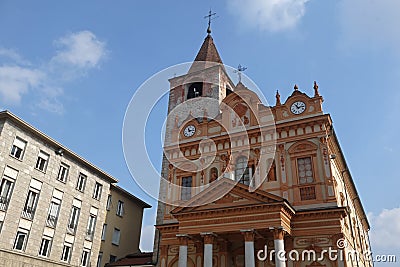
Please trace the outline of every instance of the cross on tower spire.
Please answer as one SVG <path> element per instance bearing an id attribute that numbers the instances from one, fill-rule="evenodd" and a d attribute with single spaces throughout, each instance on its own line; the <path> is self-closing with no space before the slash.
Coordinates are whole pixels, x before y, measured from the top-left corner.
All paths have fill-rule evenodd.
<path id="1" fill-rule="evenodd" d="M 209 36 L 211 33 L 211 20 L 212 20 L 218 17 L 219 16 L 215 17 L 213 17 L 217 14 L 215 12 L 213 13 L 211 9 L 211 7 L 208 14 L 209 15 L 204 16 L 204 18 L 208 18 L 208 25 L 207 32 Z"/>

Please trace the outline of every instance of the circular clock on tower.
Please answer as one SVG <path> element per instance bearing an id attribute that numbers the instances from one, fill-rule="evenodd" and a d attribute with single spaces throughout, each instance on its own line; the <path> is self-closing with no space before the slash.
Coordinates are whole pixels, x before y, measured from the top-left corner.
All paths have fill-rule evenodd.
<path id="1" fill-rule="evenodd" d="M 298 101 L 294 102 L 291 106 L 290 109 L 292 113 L 297 115 L 302 113 L 304 112 L 306 108 L 306 104 L 304 102 L 300 101 Z"/>
<path id="2" fill-rule="evenodd" d="M 190 137 L 194 135 L 196 131 L 196 129 L 194 125 L 188 125 L 184 130 L 183 134 L 184 134 L 185 137 Z"/>

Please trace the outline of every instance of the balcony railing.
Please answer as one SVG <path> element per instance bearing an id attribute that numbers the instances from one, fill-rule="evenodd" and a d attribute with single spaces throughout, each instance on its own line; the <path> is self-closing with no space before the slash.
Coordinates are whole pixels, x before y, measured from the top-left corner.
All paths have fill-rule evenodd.
<path id="1" fill-rule="evenodd" d="M 308 187 L 304 187 L 300 188 L 300 197 L 302 201 L 307 200 L 314 200 L 316 199 L 315 186 L 306 186 Z"/>
<path id="2" fill-rule="evenodd" d="M 48 215 L 46 222 L 47 226 L 54 228 L 55 228 L 57 221 L 58 218 L 56 216 Z"/>
<path id="3" fill-rule="evenodd" d="M 29 220 L 32 220 L 35 212 L 35 209 L 31 207 L 25 207 L 22 213 L 22 217 Z"/>
<path id="4" fill-rule="evenodd" d="M 0 210 L 5 211 L 6 211 L 9 203 L 9 198 L 2 196 L 0 196 Z"/>

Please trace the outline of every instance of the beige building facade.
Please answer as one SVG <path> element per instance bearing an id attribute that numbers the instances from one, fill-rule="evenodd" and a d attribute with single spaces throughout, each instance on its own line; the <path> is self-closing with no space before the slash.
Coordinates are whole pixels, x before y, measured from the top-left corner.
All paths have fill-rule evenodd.
<path id="1" fill-rule="evenodd" d="M 0 266 L 96 266 L 101 245 L 102 224 L 106 221 L 107 212 L 106 207 L 112 184 L 118 182 L 115 178 L 106 173 L 8 111 L 1 111 L 0 117 Z M 138 213 L 134 219 L 137 225 L 141 223 L 142 213 Z M 131 244 L 137 247 L 139 236 Z"/>
<path id="2" fill-rule="evenodd" d="M 102 267 L 107 263 L 112 263 L 130 254 L 136 253 L 140 252 L 139 246 L 141 233 L 142 219 L 144 208 L 151 208 L 151 206 L 136 197 L 119 186 L 111 185 L 110 190 L 110 194 L 108 195 L 106 208 L 108 212 L 102 229 L 101 244 L 99 255 L 98 267 Z"/>

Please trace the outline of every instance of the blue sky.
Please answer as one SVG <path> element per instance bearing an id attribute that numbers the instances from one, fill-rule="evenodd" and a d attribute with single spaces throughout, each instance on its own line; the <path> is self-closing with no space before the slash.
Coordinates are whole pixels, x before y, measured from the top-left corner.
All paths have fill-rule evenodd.
<path id="1" fill-rule="evenodd" d="M 324 100 L 324 111 L 330 113 L 364 206 L 370 217 L 374 252 L 399 253 L 400 219 L 399 178 L 397 156 L 400 148 L 397 139 L 399 132 L 400 92 L 397 88 L 400 75 L 400 29 L 398 25 L 400 2 L 389 0 L 274 0 L 268 1 L 256 0 L 249 2 L 243 0 L 207 1 L 34 1 L 2 0 L 0 4 L 0 108 L 9 110 L 119 179 L 122 186 L 154 206 L 145 213 L 142 246 L 143 250 L 151 250 L 152 238 L 151 233 L 157 203 L 141 191 L 133 181 L 125 163 L 121 143 L 122 125 L 126 108 L 136 89 L 152 75 L 170 66 L 193 60 L 206 34 L 206 22 L 203 18 L 211 7 L 220 16 L 212 23 L 213 37 L 224 63 L 231 66 L 243 65 L 247 67 L 246 73 L 260 88 L 270 103 L 274 103 L 275 90 L 279 89 L 282 99 L 291 94 L 295 83 L 306 93 L 312 94 L 313 80 L 317 81 Z M 155 166 L 160 166 L 161 150 L 155 146 L 148 149 Z M 159 117 L 165 116 L 165 108 L 161 104 Z M 148 136 L 159 143 L 160 136 L 156 134 Z"/>

